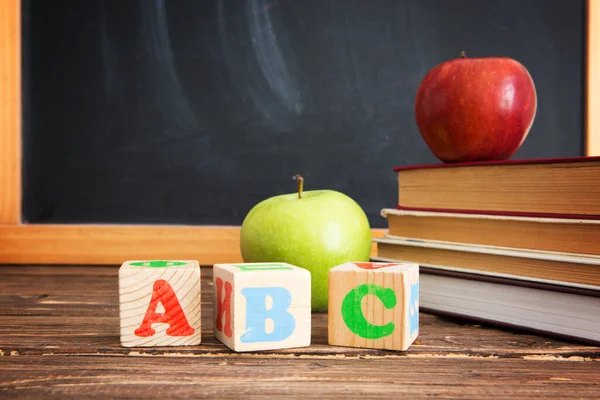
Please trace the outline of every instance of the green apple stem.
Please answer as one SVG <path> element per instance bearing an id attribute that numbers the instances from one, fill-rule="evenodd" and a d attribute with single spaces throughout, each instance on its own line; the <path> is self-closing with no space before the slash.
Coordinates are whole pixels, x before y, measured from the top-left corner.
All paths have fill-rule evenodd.
<path id="1" fill-rule="evenodd" d="M 465 51 L 461 51 L 460 56 L 462 58 L 466 58 L 466 54 Z"/>
<path id="2" fill-rule="evenodd" d="M 298 180 L 298 198 L 301 199 L 302 197 L 303 188 L 303 184 L 304 180 L 302 176 L 298 174 L 296 174 L 294 178 Z"/>

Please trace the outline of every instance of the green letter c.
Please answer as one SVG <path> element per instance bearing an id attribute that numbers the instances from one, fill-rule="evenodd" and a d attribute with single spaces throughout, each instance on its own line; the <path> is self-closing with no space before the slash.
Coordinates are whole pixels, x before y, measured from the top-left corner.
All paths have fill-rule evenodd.
<path id="1" fill-rule="evenodd" d="M 344 298 L 342 305 L 342 316 L 344 321 L 350 330 L 357 335 L 363 338 L 370 339 L 378 339 L 390 335 L 394 330 L 395 326 L 392 321 L 384 325 L 374 325 L 367 321 L 362 312 L 362 300 L 364 296 L 371 294 L 376 295 L 388 310 L 396 306 L 396 296 L 393 290 L 389 288 L 384 288 L 378 285 L 372 284 L 364 284 L 353 288 Z"/>

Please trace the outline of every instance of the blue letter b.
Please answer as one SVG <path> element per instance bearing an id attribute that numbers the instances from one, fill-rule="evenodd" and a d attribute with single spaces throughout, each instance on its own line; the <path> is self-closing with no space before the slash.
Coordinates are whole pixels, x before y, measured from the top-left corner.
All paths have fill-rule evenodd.
<path id="1" fill-rule="evenodd" d="M 246 312 L 246 329 L 240 339 L 242 343 L 269 342 L 281 341 L 291 336 L 295 329 L 295 318 L 287 310 L 291 303 L 291 294 L 287 289 L 280 287 L 266 287 L 262 288 L 245 288 L 240 291 L 246 298 L 247 303 Z M 274 324 L 274 328 L 272 332 L 266 333 L 266 323 L 267 319 L 271 319 Z M 272 300 L 272 307 L 267 309 L 266 304 L 267 296 L 270 296 Z"/>

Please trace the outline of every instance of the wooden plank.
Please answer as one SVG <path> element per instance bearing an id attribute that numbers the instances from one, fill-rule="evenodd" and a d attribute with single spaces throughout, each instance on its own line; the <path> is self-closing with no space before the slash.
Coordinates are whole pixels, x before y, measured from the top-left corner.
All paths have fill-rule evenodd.
<path id="1" fill-rule="evenodd" d="M 217 263 L 242 262 L 239 244 L 240 227 L 179 226 L 109 225 L 22 225 L 18 226 L 0 225 L 0 263 L 19 264 L 84 264 L 88 265 L 109 264 L 120 264 L 128 259 L 197 259 L 201 265 L 211 265 Z M 373 237 L 383 237 L 384 229 L 373 229 Z M 376 255 L 376 247 L 373 243 L 372 255 Z"/>
<path id="2" fill-rule="evenodd" d="M 586 145 L 585 154 L 588 156 L 600 156 L 600 43 L 600 3 L 596 0 L 587 0 L 587 55 L 586 59 L 587 63 L 586 68 L 587 81 L 586 90 L 586 104 L 585 123 Z"/>
<path id="3" fill-rule="evenodd" d="M 21 220 L 21 51 L 20 0 L 2 0 L 0 4 L 0 224 L 18 224 Z"/>
<path id="4" fill-rule="evenodd" d="M 278 360 L 267 354 L 255 356 L 224 356 L 193 359 L 178 356 L 166 357 L 99 357 L 91 356 L 0 357 L 0 397 L 7 398 L 152 398 L 298 398 L 431 398 L 473 399 L 490 397 L 510 399 L 543 398 L 563 399 L 570 398 L 599 398 L 598 363 L 480 358 L 469 359 L 402 357 L 370 359 L 348 358 L 344 359 L 302 358 L 294 357 Z"/>
<path id="5" fill-rule="evenodd" d="M 200 264 L 212 264 L 216 262 L 241 261 L 241 254 L 239 248 L 239 228 L 233 227 L 142 226 L 107 225 L 24 225 L 20 226 L 0 226 L 0 263 L 84 264 L 120 264 L 128 259 L 191 259 L 198 260 Z"/>

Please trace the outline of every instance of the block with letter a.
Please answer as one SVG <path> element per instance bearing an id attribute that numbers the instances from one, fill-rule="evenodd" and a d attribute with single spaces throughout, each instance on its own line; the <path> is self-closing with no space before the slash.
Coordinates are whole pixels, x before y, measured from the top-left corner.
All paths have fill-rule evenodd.
<path id="1" fill-rule="evenodd" d="M 120 318 L 121 324 L 121 345 L 127 347 L 170 346 L 197 345 L 201 343 L 201 305 L 200 268 L 198 262 L 193 260 L 134 260 L 124 262 L 119 271 Z"/>
<path id="2" fill-rule="evenodd" d="M 409 263 L 384 263 L 346 263 L 333 268 L 329 272 L 328 341 L 330 345 L 407 351 L 418 335 L 419 329 L 419 268 L 417 264 Z"/>
<path id="3" fill-rule="evenodd" d="M 309 346 L 311 337 L 311 277 L 309 271 L 286 263 L 242 263 L 238 264 L 215 264 L 213 268 L 214 294 L 214 336 L 228 347 L 236 352 L 302 347 Z"/>

